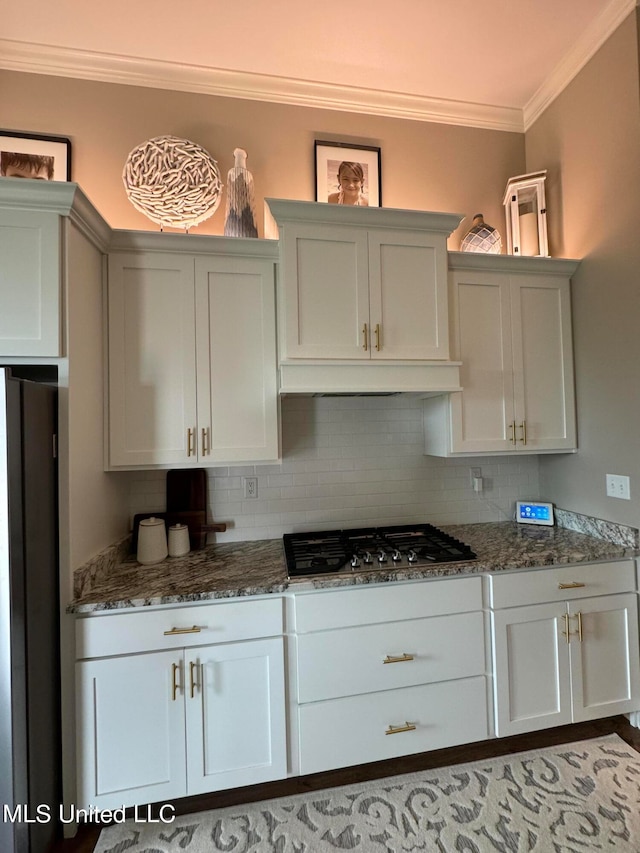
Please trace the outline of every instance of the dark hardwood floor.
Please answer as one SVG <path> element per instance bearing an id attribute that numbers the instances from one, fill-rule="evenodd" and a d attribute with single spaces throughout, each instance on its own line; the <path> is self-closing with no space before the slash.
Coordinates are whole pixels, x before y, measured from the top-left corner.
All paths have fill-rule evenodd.
<path id="1" fill-rule="evenodd" d="M 444 766 L 483 759 L 615 733 L 640 752 L 640 730 L 631 726 L 624 716 L 610 718 L 511 737 L 491 740 L 338 770 L 194 797 L 183 798 L 172 803 L 178 815 L 300 793 Z M 102 826 L 81 826 L 75 838 L 58 842 L 52 853 L 93 853 Z"/>

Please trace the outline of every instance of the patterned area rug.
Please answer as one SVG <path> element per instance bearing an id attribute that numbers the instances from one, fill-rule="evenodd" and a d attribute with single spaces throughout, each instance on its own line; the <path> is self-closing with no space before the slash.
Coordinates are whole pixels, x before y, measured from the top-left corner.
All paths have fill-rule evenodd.
<path id="1" fill-rule="evenodd" d="M 95 853 L 216 853 L 338 853 L 345 850 L 361 853 L 420 851 L 427 853 L 579 853 L 590 851 L 640 852 L 640 755 L 615 734 L 591 740 L 342 787 L 178 817 L 171 825 L 144 825 L 128 822 L 103 829 Z"/>

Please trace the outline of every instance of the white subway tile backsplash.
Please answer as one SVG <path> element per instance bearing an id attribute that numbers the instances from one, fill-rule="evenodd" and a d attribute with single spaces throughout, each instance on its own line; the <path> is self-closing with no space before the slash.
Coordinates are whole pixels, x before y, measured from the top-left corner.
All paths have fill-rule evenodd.
<path id="1" fill-rule="evenodd" d="M 284 532 L 425 521 L 435 524 L 474 523 L 512 518 L 515 499 L 539 497 L 538 463 L 537 456 L 461 458 L 445 459 L 423 455 L 422 402 L 411 396 L 390 397 L 332 398 L 285 397 L 282 401 L 283 460 L 281 464 L 224 466 L 208 469 L 209 509 L 211 518 L 229 523 L 228 531 L 208 541 L 231 541 L 281 537 Z M 130 473 L 130 513 L 164 510 L 166 471 L 134 472 Z M 258 499 L 244 500 L 241 478 L 246 476 L 258 477 Z M 470 467 L 481 467 L 486 489 L 480 495 L 471 491 Z"/>

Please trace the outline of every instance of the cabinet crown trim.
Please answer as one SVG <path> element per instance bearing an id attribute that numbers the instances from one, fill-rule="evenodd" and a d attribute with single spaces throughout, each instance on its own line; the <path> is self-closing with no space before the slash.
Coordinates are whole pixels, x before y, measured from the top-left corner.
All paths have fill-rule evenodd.
<path id="1" fill-rule="evenodd" d="M 111 233 L 111 228 L 77 184 L 72 182 L 42 181 L 29 181 L 1 177 L 0 182 L 0 193 L 3 208 L 50 213 L 69 218 L 100 251 L 106 251 Z"/>
<path id="2" fill-rule="evenodd" d="M 575 259 L 557 258 L 533 256 L 523 256 L 488 254 L 473 252 L 456 252 L 448 251 L 448 264 L 450 270 L 480 270 L 497 272 L 520 273 L 536 273 L 545 275 L 561 275 L 569 277 L 573 275 L 578 268 L 580 261 Z"/>
<path id="3" fill-rule="evenodd" d="M 211 235 L 160 232 L 113 229 L 109 246 L 109 251 L 139 251 L 181 253 L 192 255 L 215 255 L 251 257 L 278 260 L 278 241 L 265 239 L 227 237 Z"/>
<path id="4" fill-rule="evenodd" d="M 449 235 L 455 230 L 464 218 L 464 214 L 459 214 L 388 208 L 347 206 L 313 202 L 266 198 L 265 201 L 279 226 L 289 221 L 298 223 L 303 221 L 326 224 L 359 226 L 370 229 L 379 227 L 409 229 Z"/>

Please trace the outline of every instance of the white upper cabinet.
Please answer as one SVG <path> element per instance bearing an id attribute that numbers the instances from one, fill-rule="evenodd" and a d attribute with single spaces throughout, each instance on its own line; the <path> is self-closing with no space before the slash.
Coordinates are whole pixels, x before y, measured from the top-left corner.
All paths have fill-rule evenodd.
<path id="1" fill-rule="evenodd" d="M 62 355 L 62 343 L 60 329 L 61 240 L 61 218 L 54 213 L 0 210 L 0 301 L 3 307 L 0 313 L 0 356 L 45 356 L 58 357 Z"/>
<path id="2" fill-rule="evenodd" d="M 281 391 L 417 391 L 458 387 L 457 370 L 450 367 L 447 286 L 447 238 L 462 218 L 457 215 L 375 208 L 360 208 L 304 202 L 267 200 L 279 227 L 280 253 L 279 311 Z M 424 367 L 435 364 L 441 372 L 429 373 Z"/>
<path id="3" fill-rule="evenodd" d="M 271 244 L 220 238 L 203 238 L 203 243 L 189 237 L 189 251 L 150 251 L 149 247 L 183 248 L 169 235 L 153 235 L 160 239 L 128 237 L 121 231 L 115 242 L 143 244 L 138 251 L 112 251 L 109 258 L 108 314 L 109 369 L 108 386 L 109 436 L 107 468 L 203 466 L 278 459 L 279 445 L 275 311 L 275 266 Z"/>
<path id="4" fill-rule="evenodd" d="M 66 290 L 70 276 L 82 269 L 73 247 L 79 245 L 68 237 L 70 228 L 75 228 L 93 245 L 101 249 L 106 245 L 110 229 L 90 204 L 76 184 L 64 182 L 47 182 L 0 178 L 0 327 L 0 357 L 37 358 L 60 358 L 66 355 L 63 306 L 67 298 Z"/>
<path id="5" fill-rule="evenodd" d="M 195 303 L 193 259 L 186 255 L 141 252 L 136 254 L 111 254 L 109 258 L 108 317 L 109 361 L 109 440 L 111 467 L 163 464 L 178 465 L 190 460 L 197 461 L 195 431 L 197 423 L 196 387 Z"/>
<path id="6" fill-rule="evenodd" d="M 570 451 L 576 449 L 576 431 L 569 276 L 576 270 L 577 262 L 452 253 L 450 257 L 450 307 L 454 357 L 462 361 L 460 373 L 462 392 L 425 401 L 425 430 L 426 452 L 433 455 L 531 453 Z"/>

